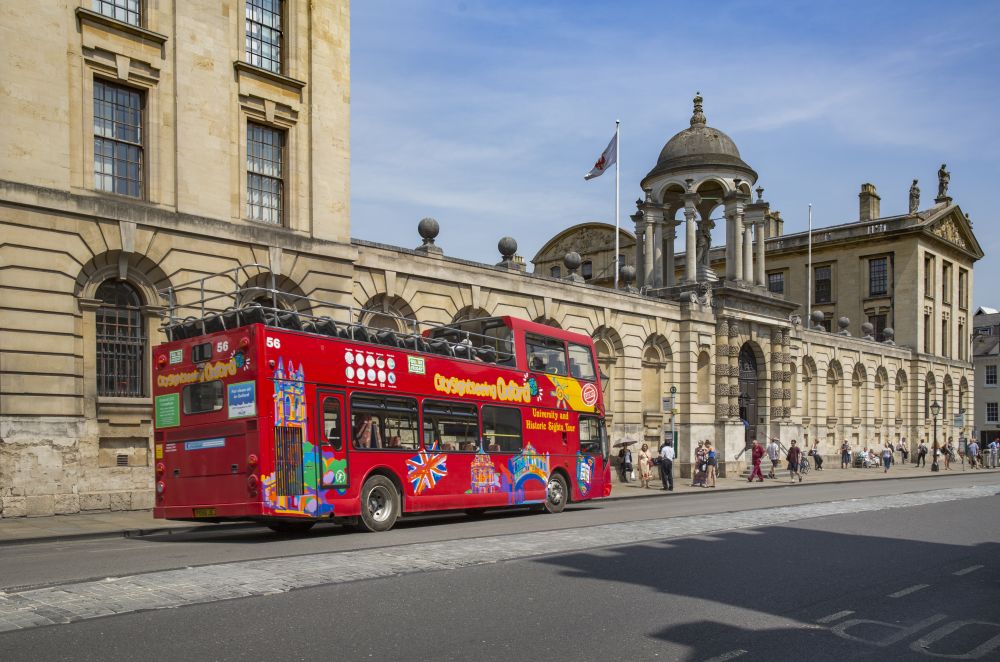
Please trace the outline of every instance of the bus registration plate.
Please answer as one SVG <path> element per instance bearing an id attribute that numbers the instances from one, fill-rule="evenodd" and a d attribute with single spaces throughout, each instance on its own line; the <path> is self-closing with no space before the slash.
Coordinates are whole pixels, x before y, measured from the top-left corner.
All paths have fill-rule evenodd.
<path id="1" fill-rule="evenodd" d="M 216 508 L 194 508 L 194 517 L 200 518 L 207 517 L 216 517 Z"/>

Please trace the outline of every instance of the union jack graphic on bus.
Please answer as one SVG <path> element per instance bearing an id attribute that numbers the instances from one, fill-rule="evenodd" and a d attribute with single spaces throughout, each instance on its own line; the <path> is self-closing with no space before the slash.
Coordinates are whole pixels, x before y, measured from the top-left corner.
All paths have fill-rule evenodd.
<path id="1" fill-rule="evenodd" d="M 434 488 L 438 480 L 447 476 L 446 463 L 446 455 L 437 452 L 439 447 L 435 443 L 428 452 L 422 450 L 415 456 L 407 460 L 407 466 L 408 478 L 413 488 L 415 495 L 420 495 L 424 490 Z"/>

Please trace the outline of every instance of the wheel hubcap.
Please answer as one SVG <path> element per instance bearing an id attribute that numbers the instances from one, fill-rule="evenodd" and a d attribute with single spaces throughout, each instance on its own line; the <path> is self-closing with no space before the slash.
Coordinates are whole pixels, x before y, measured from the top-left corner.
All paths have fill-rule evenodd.
<path id="1" fill-rule="evenodd" d="M 389 517 L 391 509 L 390 502 L 384 488 L 378 487 L 371 491 L 368 498 L 368 508 L 372 519 L 378 522 L 383 522 Z"/>
<path id="2" fill-rule="evenodd" d="M 556 505 L 562 503 L 564 497 L 562 484 L 557 480 L 554 479 L 549 481 L 547 488 L 549 502 Z"/>

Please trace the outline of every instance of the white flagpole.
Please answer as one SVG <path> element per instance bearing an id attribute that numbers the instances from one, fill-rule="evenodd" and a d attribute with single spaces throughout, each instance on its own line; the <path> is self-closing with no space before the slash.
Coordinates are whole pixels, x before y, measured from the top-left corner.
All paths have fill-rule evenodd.
<path id="1" fill-rule="evenodd" d="M 619 286 L 620 258 L 620 232 L 619 228 L 620 224 L 620 165 L 621 159 L 620 136 L 620 120 L 616 120 L 616 133 L 615 137 L 616 147 L 616 181 L 615 204 L 615 244 L 614 267 L 614 289 L 617 290 Z"/>
<path id="2" fill-rule="evenodd" d="M 811 329 L 811 314 L 812 292 L 812 283 L 813 279 L 812 268 L 812 253 L 811 249 L 812 237 L 812 204 L 808 204 L 808 237 L 807 282 L 807 311 L 806 328 Z"/>

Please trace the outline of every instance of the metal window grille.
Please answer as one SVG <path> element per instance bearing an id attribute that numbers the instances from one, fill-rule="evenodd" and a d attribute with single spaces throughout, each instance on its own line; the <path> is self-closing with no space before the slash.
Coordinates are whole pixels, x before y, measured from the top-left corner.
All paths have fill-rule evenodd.
<path id="1" fill-rule="evenodd" d="M 98 395 L 114 397 L 145 397 L 145 371 L 144 367 L 147 341 L 140 309 L 141 301 L 137 292 L 125 282 L 107 281 L 98 288 L 97 297 L 103 302 L 96 312 L 97 369 Z"/>
<path id="2" fill-rule="evenodd" d="M 282 73 L 282 50 L 283 46 L 282 5 L 281 0 L 246 0 L 245 9 L 245 46 L 247 63 L 277 73 Z"/>
<path id="3" fill-rule="evenodd" d="M 832 272 L 829 266 L 815 268 L 815 303 L 827 303 L 831 302 L 832 296 Z"/>
<path id="4" fill-rule="evenodd" d="M 887 293 L 888 285 L 887 262 L 886 258 L 877 258 L 869 261 L 869 274 L 870 296 L 882 296 Z"/>
<path id="5" fill-rule="evenodd" d="M 141 7 L 141 0 L 93 0 L 92 6 L 94 10 L 104 15 L 129 24 L 137 26 L 141 25 L 142 16 Z"/>
<path id="6" fill-rule="evenodd" d="M 249 219 L 271 224 L 281 225 L 283 217 L 283 165 L 285 136 L 284 131 L 251 122 L 247 126 L 247 215 Z"/>
<path id="7" fill-rule="evenodd" d="M 275 426 L 275 462 L 276 476 L 275 495 L 280 496 L 291 496 L 303 494 L 304 490 L 302 440 L 302 429 L 297 427 Z"/>
<path id="8" fill-rule="evenodd" d="M 134 197 L 143 197 L 143 113 L 144 101 L 142 92 L 95 79 L 94 84 L 94 177 L 96 189 Z"/>
<path id="9" fill-rule="evenodd" d="M 771 293 L 784 294 L 784 273 L 772 273 L 768 275 L 768 288 Z"/>

